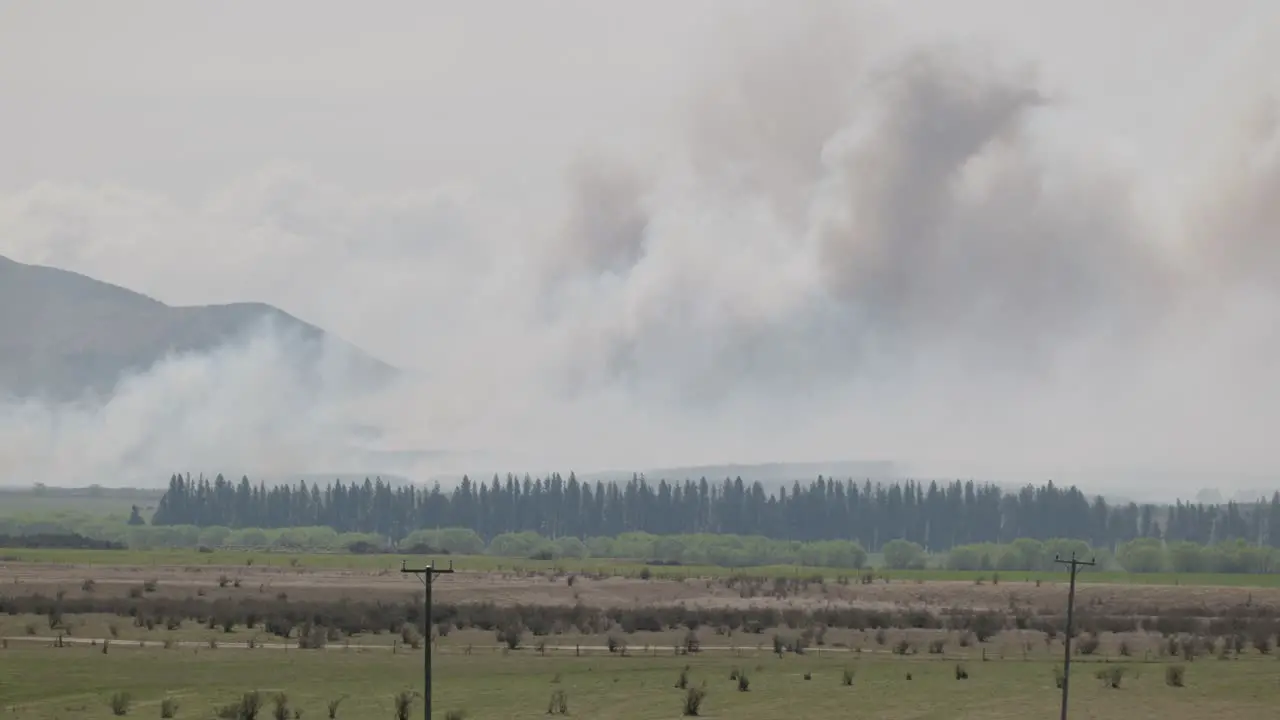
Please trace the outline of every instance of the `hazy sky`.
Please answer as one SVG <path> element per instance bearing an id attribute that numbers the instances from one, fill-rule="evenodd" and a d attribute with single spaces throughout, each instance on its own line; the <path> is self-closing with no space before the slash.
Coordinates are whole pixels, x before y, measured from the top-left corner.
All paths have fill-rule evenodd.
<path id="1" fill-rule="evenodd" d="M 488 449 L 532 469 L 839 458 L 894 459 L 943 476 L 1022 467 L 1059 475 L 1094 467 L 1132 466 L 1272 473 L 1279 469 L 1280 381 L 1276 380 L 1280 201 L 1275 73 L 1280 5 L 1262 0 L 854 2 L 313 2 L 0 2 L 0 255 L 84 272 L 176 304 L 263 300 L 326 328 L 416 375 L 392 396 L 359 407 L 398 446 Z M 69 473 L 124 466 L 109 448 L 76 455 L 89 427 L 159 444 L 144 467 L 225 454 L 235 466 L 273 465 L 268 437 L 288 417 L 356 412 L 341 388 L 326 388 L 307 401 L 254 397 L 265 437 L 218 433 L 236 414 L 206 418 L 199 442 L 136 408 L 200 395 L 189 384 L 244 391 L 250 360 L 207 359 L 199 376 L 159 373 L 132 386 L 131 410 L 27 408 L 9 413 L 31 457 L 60 455 Z M 289 435 L 289 464 L 336 440 L 327 424 Z"/>

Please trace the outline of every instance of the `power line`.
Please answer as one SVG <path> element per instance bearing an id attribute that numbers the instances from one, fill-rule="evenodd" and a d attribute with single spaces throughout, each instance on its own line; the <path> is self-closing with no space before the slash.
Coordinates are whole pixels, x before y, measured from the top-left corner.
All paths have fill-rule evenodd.
<path id="1" fill-rule="evenodd" d="M 1065 636 L 1064 641 L 1064 663 L 1062 685 L 1061 720 L 1067 720 L 1069 683 L 1071 656 L 1071 640 L 1073 632 L 1073 616 L 1075 592 L 1077 573 L 1081 567 L 1097 565 L 1095 560 L 1086 561 L 1078 560 L 1074 551 L 1069 560 L 1063 560 L 1055 555 L 1054 563 L 1070 566 L 1070 577 Z"/>
<path id="2" fill-rule="evenodd" d="M 432 667 L 431 654 L 432 640 L 431 634 L 432 608 L 432 589 L 435 576 L 442 574 L 451 574 L 455 571 L 451 560 L 448 568 L 437 568 L 432 564 L 420 569 L 410 569 L 406 567 L 406 562 L 402 560 L 401 573 L 411 573 L 419 576 L 425 587 L 424 616 L 425 637 L 424 648 L 424 720 L 431 720 L 432 704 L 432 690 L 431 679 Z"/>

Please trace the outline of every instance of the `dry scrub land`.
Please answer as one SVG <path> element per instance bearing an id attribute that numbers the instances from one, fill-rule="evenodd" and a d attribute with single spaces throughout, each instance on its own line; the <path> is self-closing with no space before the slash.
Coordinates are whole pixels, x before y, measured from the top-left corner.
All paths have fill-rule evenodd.
<path id="1" fill-rule="evenodd" d="M 721 574 L 675 580 L 522 569 L 461 572 L 437 580 L 433 616 L 424 623 L 419 580 L 390 569 L 348 569 L 228 564 L 119 566 L 8 561 L 0 567 L 0 714 L 33 719 L 112 717 L 111 698 L 129 716 L 159 717 L 165 698 L 178 705 L 175 717 L 208 718 L 249 690 L 263 691 L 262 718 L 271 717 L 270 697 L 283 691 L 304 719 L 328 718 L 330 702 L 348 694 L 334 713 L 339 718 L 395 718 L 395 693 L 421 687 L 421 646 L 428 630 L 436 646 L 436 716 L 465 711 L 470 718 L 545 718 L 553 693 L 563 691 L 571 716 L 631 720 L 681 717 L 691 690 L 707 692 L 697 716 L 727 718 L 1018 718 L 1055 716 L 1066 590 L 1065 582 L 948 582 L 855 577 L 826 579 Z M 1274 649 L 1280 616 L 1280 588 L 1083 584 L 1078 591 L 1079 629 L 1072 689 L 1075 717 L 1176 720 L 1208 717 L 1275 718 L 1280 711 L 1280 662 Z"/>
<path id="2" fill-rule="evenodd" d="M 818 581 L 799 574 L 780 578 L 741 574 L 744 580 L 730 576 L 668 580 L 515 568 L 489 571 L 458 571 L 437 581 L 434 595 L 436 602 L 544 605 L 583 604 L 592 607 L 668 605 L 715 608 L 773 607 L 810 609 L 838 605 L 885 609 L 909 607 L 1007 610 L 1013 604 L 1041 613 L 1065 612 L 1066 581 L 1014 582 L 917 580 L 874 577 L 869 584 L 858 577 Z M 110 565 L 10 562 L 0 564 L 0 595 L 66 592 L 69 597 L 125 596 L 152 584 L 147 596 L 179 598 L 233 599 L 256 595 L 286 593 L 290 599 L 318 601 L 378 599 L 404 601 L 422 593 L 418 579 L 387 568 L 373 570 L 247 565 Z M 1239 607 L 1280 607 L 1280 588 L 1231 586 L 1092 584 L 1082 579 L 1077 594 L 1080 607 L 1098 607 L 1118 612 L 1147 608 L 1163 610 L 1195 606 L 1218 612 Z"/>

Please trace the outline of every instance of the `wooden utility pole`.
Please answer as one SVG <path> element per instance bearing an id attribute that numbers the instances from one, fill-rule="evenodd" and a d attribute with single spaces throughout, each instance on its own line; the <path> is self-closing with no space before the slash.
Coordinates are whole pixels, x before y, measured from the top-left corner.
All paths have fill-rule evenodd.
<path id="1" fill-rule="evenodd" d="M 420 569 L 410 569 L 405 566 L 405 561 L 402 561 L 401 572 L 419 575 L 425 586 L 424 617 L 425 636 L 424 647 L 424 720 L 431 720 L 432 704 L 432 690 L 431 679 L 432 663 L 431 659 L 432 635 L 432 586 L 436 575 L 453 573 L 454 569 L 451 560 L 448 568 L 435 568 L 433 564 Z"/>
<path id="2" fill-rule="evenodd" d="M 1095 560 L 1086 561 L 1078 560 L 1074 551 L 1069 560 L 1063 560 L 1056 556 L 1054 562 L 1069 566 L 1070 576 L 1065 635 L 1064 640 L 1064 663 L 1062 685 L 1061 713 L 1060 720 L 1067 720 L 1069 683 L 1071 656 L 1071 640 L 1073 632 L 1073 618 L 1075 590 L 1077 573 L 1081 567 L 1097 565 Z"/>

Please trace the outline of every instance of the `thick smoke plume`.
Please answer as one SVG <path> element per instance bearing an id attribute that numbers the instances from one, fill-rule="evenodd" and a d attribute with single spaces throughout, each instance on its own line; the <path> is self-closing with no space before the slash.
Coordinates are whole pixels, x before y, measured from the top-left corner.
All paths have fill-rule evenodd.
<path id="1" fill-rule="evenodd" d="M 556 171 L 563 187 L 554 204 L 519 203 L 478 188 L 442 193 L 358 196 L 294 170 L 263 172 L 196 208 L 131 191 L 41 186 L 0 199 L 0 254 L 84 271 L 168 298 L 273 300 L 413 371 L 375 396 L 353 393 L 338 373 L 304 386 L 289 369 L 290 341 L 266 330 L 210 356 L 174 358 L 129 381 L 102 407 L 15 404 L 0 411 L 0 474 L 58 483 L 147 481 L 176 470 L 238 468 L 250 473 L 377 468 L 423 477 L 439 470 L 635 468 L 684 463 L 832 458 L 890 458 L 942 476 L 1027 467 L 1043 477 L 1114 465 L 1266 473 L 1280 467 L 1270 436 L 1280 423 L 1280 383 L 1274 379 L 1280 315 L 1280 118 L 1266 88 L 1253 87 L 1243 114 L 1227 98 L 1211 115 L 1217 164 L 1184 169 L 1205 181 L 1152 207 L 1138 178 L 1096 157 L 1049 152 L 1039 132 L 1063 102 L 1031 72 L 1008 72 L 954 47 L 873 47 L 853 18 L 788 6 L 790 22 L 736 30 L 689 74 L 696 81 L 681 111 L 681 141 L 659 159 L 585 148 Z M 195 257 L 234 281 L 197 297 L 161 275 Z M 464 461 L 368 455 L 376 447 L 482 453 Z M 149 262 L 119 255 L 121 238 L 162 248 Z"/>

